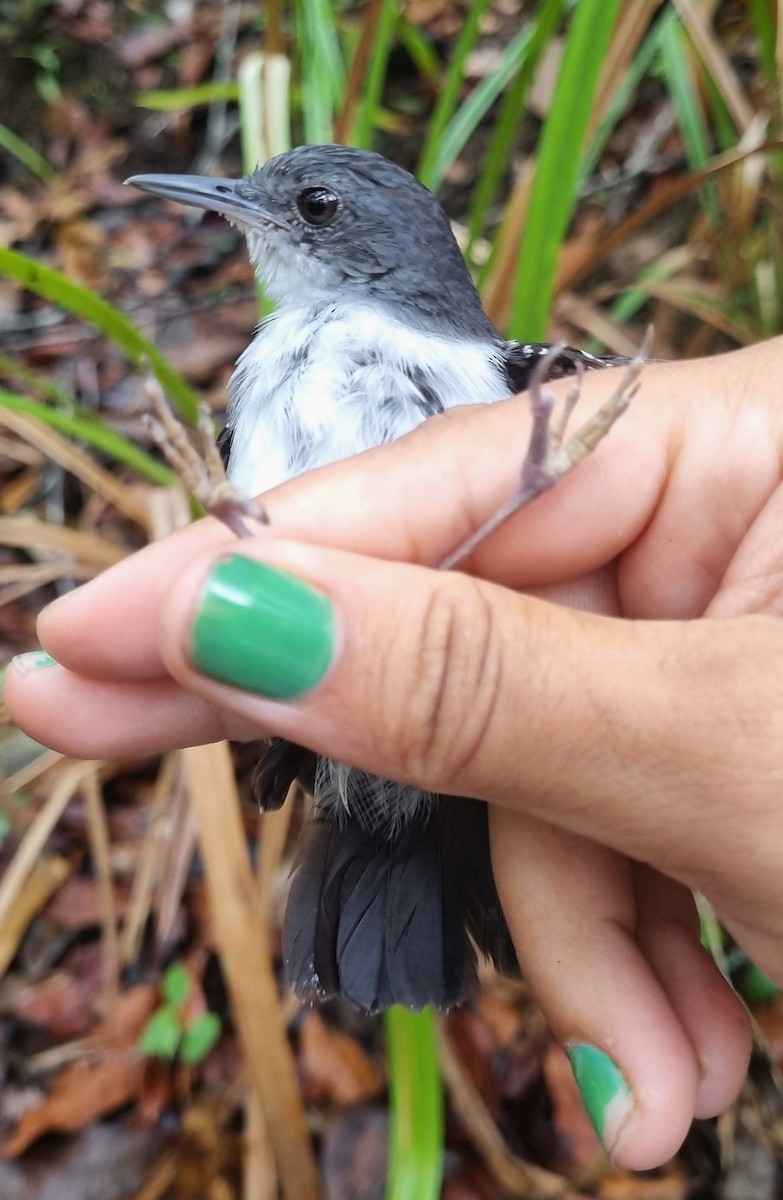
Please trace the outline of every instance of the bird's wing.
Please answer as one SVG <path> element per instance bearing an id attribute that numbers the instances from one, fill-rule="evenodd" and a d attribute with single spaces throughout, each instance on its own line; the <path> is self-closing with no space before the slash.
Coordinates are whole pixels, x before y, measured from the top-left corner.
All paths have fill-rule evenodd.
<path id="1" fill-rule="evenodd" d="M 533 372 L 540 361 L 553 348 L 549 343 L 524 343 L 510 341 L 503 344 L 501 358 L 507 378 L 510 392 L 515 394 L 528 389 Z M 547 372 L 547 379 L 555 379 L 574 374 L 580 366 L 587 370 L 599 369 L 628 363 L 628 359 L 618 355 L 598 356 L 567 346 L 550 362 Z"/>

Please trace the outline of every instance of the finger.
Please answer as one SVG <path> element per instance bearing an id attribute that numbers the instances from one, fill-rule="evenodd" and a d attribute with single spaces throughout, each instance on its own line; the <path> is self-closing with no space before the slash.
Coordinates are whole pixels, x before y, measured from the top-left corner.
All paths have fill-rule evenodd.
<path id="1" fill-rule="evenodd" d="M 749 1055 L 748 1020 L 737 1021 L 737 999 L 698 944 L 691 900 L 684 890 L 660 877 L 642 882 L 642 902 L 634 864 L 597 845 L 506 809 L 490 812 L 493 861 L 500 896 L 523 969 L 556 1035 L 566 1045 L 590 1115 L 607 1150 L 618 1163 L 633 1170 L 659 1166 L 679 1148 L 693 1117 L 721 1111 L 739 1091 Z"/>
<path id="2" fill-rule="evenodd" d="M 677 1152 L 692 1121 L 698 1084 L 698 1065 L 692 1045 L 653 972 L 634 940 L 636 914 L 631 865 L 609 850 L 525 816 L 498 809 L 491 812 L 491 846 L 498 891 L 523 970 L 555 1035 L 566 1046 L 591 1119 L 608 1153 L 622 1166 L 640 1170 L 656 1167 Z"/>
<path id="3" fill-rule="evenodd" d="M 526 397 L 490 406 L 458 410 L 427 422 L 407 438 L 288 483 L 264 498 L 273 524 L 257 531 L 258 538 L 291 537 L 397 560 L 437 563 L 514 492 L 530 422 Z M 649 521 L 667 470 L 666 451 L 670 434 L 670 407 L 659 382 L 643 407 L 638 399 L 596 454 L 530 510 L 521 512 L 500 536 L 505 553 L 481 553 L 478 565 L 487 576 L 529 586 L 580 575 L 609 560 L 633 540 Z M 188 563 L 208 548 L 236 544 L 234 536 L 215 520 L 205 520 L 142 551 L 45 609 L 38 622 L 41 642 L 56 659 L 81 674 L 147 679 L 161 673 L 161 662 L 153 635 L 160 605 Z M 585 381 L 584 412 L 593 411 L 616 384 L 615 372 L 597 372 Z"/>
<path id="4" fill-rule="evenodd" d="M 159 645 L 169 669 L 185 688 L 263 729 L 364 769 L 439 793 L 473 795 L 512 807 L 519 804 L 518 781 L 525 780 L 527 810 L 635 857 L 649 858 L 670 875 L 709 892 L 717 879 L 727 877 L 758 902 L 760 881 L 765 879 L 773 902 L 783 814 L 771 807 L 770 780 L 780 776 L 779 748 L 783 741 L 783 685 L 777 665 L 783 649 L 783 630 L 774 618 L 750 617 L 721 622 L 627 622 L 571 611 L 477 580 L 295 543 L 246 542 L 241 556 L 208 556 L 185 571 L 164 606 Z M 764 812 L 766 837 L 750 814 Z"/>
<path id="5" fill-rule="evenodd" d="M 231 718 L 201 698 L 184 690 L 171 678 L 130 683 L 85 679 L 55 663 L 35 667 L 25 655 L 13 660 L 5 673 L 3 696 L 19 727 L 34 739 L 63 754 L 88 759 L 147 755 L 228 738 L 240 739 L 263 736 L 257 726 Z"/>
<path id="6" fill-rule="evenodd" d="M 700 923 L 692 893 L 651 868 L 637 863 L 635 870 L 635 891 L 637 910 L 636 941 L 659 981 L 694 1048 L 699 1065 L 699 1081 L 694 1110 L 696 1118 L 712 1117 L 725 1110 L 736 1097 L 745 1079 L 752 1046 L 751 1024 L 746 1009 L 700 942 Z"/>
<path id="7" fill-rule="evenodd" d="M 107 676 L 79 674 L 89 663 L 84 640 L 75 644 L 71 670 L 36 652 L 19 656 L 10 663 L 4 682 L 4 699 L 17 725 L 41 743 L 74 757 L 91 758 L 143 755 L 199 744 L 223 738 L 250 740 L 259 736 L 259 728 L 198 698 L 163 673 L 149 679 L 136 679 L 121 659 L 100 661 Z M 589 611 L 618 612 L 613 571 L 601 571 L 580 579 L 538 590 L 554 602 Z"/>

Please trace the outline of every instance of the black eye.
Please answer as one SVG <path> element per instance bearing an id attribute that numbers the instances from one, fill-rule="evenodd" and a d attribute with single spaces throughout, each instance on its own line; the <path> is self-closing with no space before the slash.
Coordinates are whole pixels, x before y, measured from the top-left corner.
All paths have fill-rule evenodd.
<path id="1" fill-rule="evenodd" d="M 308 188 L 299 193 L 296 199 L 296 205 L 301 216 L 309 225 L 322 226 L 331 222 L 338 211 L 339 201 L 337 196 L 328 187 L 321 187 Z"/>

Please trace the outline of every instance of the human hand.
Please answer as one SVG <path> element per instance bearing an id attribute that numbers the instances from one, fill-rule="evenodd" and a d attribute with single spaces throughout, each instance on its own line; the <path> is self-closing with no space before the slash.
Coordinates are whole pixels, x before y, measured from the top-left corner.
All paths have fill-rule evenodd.
<path id="1" fill-rule="evenodd" d="M 32 735 L 69 753 L 92 756 L 140 753 L 222 737 L 284 736 L 357 766 L 440 792 L 479 796 L 490 801 L 497 880 L 521 963 L 556 1033 L 565 1043 L 599 1048 L 599 1056 L 582 1054 L 582 1085 L 605 1143 L 622 1165 L 640 1168 L 660 1163 L 677 1148 L 693 1116 L 719 1112 L 740 1087 L 749 1047 L 747 1022 L 738 1001 L 702 951 L 689 887 L 701 887 L 741 945 L 773 976 L 783 977 L 779 791 L 782 733 L 777 535 L 781 505 L 781 423 L 767 383 L 779 371 L 779 341 L 719 359 L 648 367 L 634 405 L 590 461 L 478 551 L 470 566 L 476 578 L 427 570 L 512 492 L 524 442 L 525 399 L 435 419 L 405 440 L 288 484 L 267 497 L 273 525 L 242 543 L 208 520 L 135 556 L 41 614 L 40 639 L 62 664 L 45 671 L 9 670 L 5 696 L 16 720 Z M 195 667 L 192 652 L 236 629 L 240 608 L 229 603 L 209 627 L 203 607 L 192 631 L 204 585 L 217 563 L 238 556 L 290 573 L 317 589 L 293 589 L 317 620 L 305 630 L 309 651 L 272 664 L 253 650 L 281 644 L 274 635 L 242 643 L 243 692 Z M 614 383 L 607 372 L 586 378 L 584 407 L 597 407 Z M 256 600 L 281 582 L 269 572 L 250 586 Z M 312 685 L 296 702 L 263 697 L 273 683 L 278 694 Z M 313 680 L 314 636 L 327 672 Z M 704 613 L 731 620 L 693 621 Z"/>

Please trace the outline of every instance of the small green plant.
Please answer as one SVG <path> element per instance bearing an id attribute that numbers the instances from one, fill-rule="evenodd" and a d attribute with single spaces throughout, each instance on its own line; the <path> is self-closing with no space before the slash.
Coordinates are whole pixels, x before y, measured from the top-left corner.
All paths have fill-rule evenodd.
<path id="1" fill-rule="evenodd" d="M 155 1057 L 171 1061 L 178 1056 L 182 1062 L 192 1066 L 202 1062 L 214 1047 L 220 1035 L 222 1027 L 220 1018 L 211 1011 L 187 1020 L 186 1007 L 192 988 L 192 978 L 189 970 L 182 962 L 171 964 L 164 974 L 161 987 L 165 1002 L 153 1014 L 141 1034 L 140 1051 L 146 1057 Z"/>

